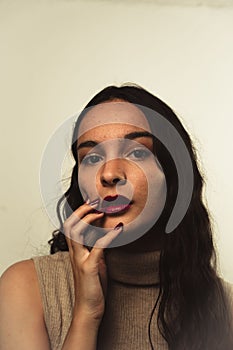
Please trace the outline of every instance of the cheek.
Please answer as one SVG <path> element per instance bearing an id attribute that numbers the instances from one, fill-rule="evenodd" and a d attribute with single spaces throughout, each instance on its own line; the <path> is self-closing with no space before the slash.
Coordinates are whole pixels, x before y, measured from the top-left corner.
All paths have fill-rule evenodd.
<path id="1" fill-rule="evenodd" d="M 135 196 L 137 196 L 141 203 L 141 206 L 144 206 L 146 200 L 148 196 L 148 179 L 145 173 L 145 172 L 138 168 L 131 171 L 130 181 L 132 185 Z"/>
<path id="2" fill-rule="evenodd" d="M 152 190 L 156 187 L 158 189 L 163 186 L 163 185 L 165 181 L 165 176 L 161 169 L 159 168 L 155 162 L 151 162 L 147 164 L 144 163 L 143 167 L 136 167 L 133 169 L 131 169 L 132 178 L 134 179 L 135 185 L 137 187 L 145 186 Z"/>
<path id="3" fill-rule="evenodd" d="M 155 164 L 152 165 L 144 168 L 144 178 L 147 183 L 148 193 L 147 192 L 148 200 L 148 204 L 153 206 L 154 205 L 163 205 L 165 202 L 167 190 L 166 192 L 166 183 L 165 176 L 161 169 Z"/>
<path id="4" fill-rule="evenodd" d="M 84 199 L 85 200 L 88 198 L 92 200 L 96 199 L 98 196 L 97 190 L 96 187 L 96 172 L 94 173 L 90 171 L 85 171 L 81 166 L 79 172 L 78 176 L 78 180 L 79 188 Z"/>

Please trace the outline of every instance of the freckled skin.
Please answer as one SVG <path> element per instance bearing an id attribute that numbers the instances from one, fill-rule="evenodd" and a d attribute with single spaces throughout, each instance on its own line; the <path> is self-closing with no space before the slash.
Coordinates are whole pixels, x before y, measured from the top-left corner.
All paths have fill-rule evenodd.
<path id="1" fill-rule="evenodd" d="M 78 151 L 79 167 L 79 184 L 82 194 L 92 200 L 98 196 L 101 200 L 108 196 L 112 196 L 120 194 L 132 199 L 133 203 L 129 210 L 114 216 L 110 215 L 106 215 L 98 222 L 98 226 L 105 228 L 112 228 L 121 221 L 127 229 L 130 232 L 139 226 L 153 222 L 154 218 L 159 216 L 164 206 L 166 195 L 166 184 L 164 174 L 159 166 L 156 158 L 153 153 L 153 141 L 151 137 L 139 137 L 132 140 L 124 140 L 125 135 L 135 132 L 139 132 L 150 131 L 148 123 L 142 112 L 132 104 L 124 102 L 109 102 L 95 107 L 88 112 L 82 121 L 80 126 L 78 138 L 78 146 L 87 141 L 93 141 L 99 144 L 95 147 L 86 147 L 82 148 Z"/>

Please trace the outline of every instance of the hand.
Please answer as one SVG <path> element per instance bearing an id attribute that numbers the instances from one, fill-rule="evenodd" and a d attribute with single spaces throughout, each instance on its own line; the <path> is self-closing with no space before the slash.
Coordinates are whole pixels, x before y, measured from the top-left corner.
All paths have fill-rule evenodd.
<path id="1" fill-rule="evenodd" d="M 103 237 L 97 240 L 91 251 L 90 251 L 83 245 L 85 232 L 89 224 L 92 224 L 94 221 L 103 217 L 105 213 L 97 213 L 92 210 L 97 206 L 98 202 L 94 201 L 91 204 L 86 203 L 79 207 L 64 223 L 64 228 L 70 255 L 74 278 L 75 294 L 75 298 L 74 317 L 82 318 L 83 319 L 93 321 L 99 324 L 103 316 L 105 304 L 105 297 L 107 290 L 107 279 L 106 266 L 104 256 L 104 248 L 108 246 L 119 234 L 122 230 L 123 224 L 119 223 L 114 229 L 110 231 Z"/>

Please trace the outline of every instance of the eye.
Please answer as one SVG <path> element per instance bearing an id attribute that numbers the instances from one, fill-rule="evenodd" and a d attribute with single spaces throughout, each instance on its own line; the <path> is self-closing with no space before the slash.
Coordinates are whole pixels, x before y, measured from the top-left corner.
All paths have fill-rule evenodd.
<path id="1" fill-rule="evenodd" d="M 128 157 L 132 159 L 143 160 L 148 157 L 150 156 L 151 152 L 149 150 L 141 149 L 136 149 L 134 150 L 128 154 Z"/>
<path id="2" fill-rule="evenodd" d="M 102 157 L 98 155 L 94 154 L 90 155 L 88 155 L 83 158 L 82 163 L 85 165 L 94 165 L 101 161 L 102 159 Z"/>

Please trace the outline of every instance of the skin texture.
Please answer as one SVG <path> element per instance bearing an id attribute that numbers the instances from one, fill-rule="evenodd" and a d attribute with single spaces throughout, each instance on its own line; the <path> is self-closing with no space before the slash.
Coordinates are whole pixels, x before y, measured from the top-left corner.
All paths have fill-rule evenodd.
<path id="1" fill-rule="evenodd" d="M 158 161 L 153 152 L 153 142 L 152 137 L 132 135 L 134 133 L 150 132 L 147 120 L 141 111 L 129 102 L 117 102 L 105 103 L 97 106 L 88 112 L 80 125 L 78 141 L 79 179 L 79 186 L 83 195 L 84 199 L 95 200 L 97 197 L 100 201 L 99 208 L 106 196 L 123 195 L 133 202 L 130 209 L 125 212 L 118 215 L 105 215 L 95 224 L 104 228 L 113 228 L 120 221 L 124 223 L 124 231 L 122 235 L 131 235 L 131 237 L 126 239 L 133 241 L 151 228 L 163 209 L 166 197 L 166 188 L 165 177 Z M 124 244 L 123 239 L 120 245 Z M 125 139 L 129 137 L 132 139 Z"/>
<path id="2" fill-rule="evenodd" d="M 75 304 L 72 323 L 63 346 L 63 350 L 95 350 L 99 326 L 104 312 L 107 281 L 106 267 L 103 248 L 108 246 L 125 233 L 131 235 L 133 226 L 137 218 L 147 205 L 149 200 L 155 200 L 153 204 L 158 213 L 163 206 L 164 194 L 164 177 L 160 167 L 151 154 L 143 160 L 135 160 L 129 150 L 125 152 L 126 143 L 123 144 L 123 152 L 118 141 L 124 139 L 125 134 L 137 131 L 150 131 L 147 121 L 141 112 L 134 106 L 127 103 L 106 103 L 92 109 L 85 117 L 80 127 L 78 144 L 91 140 L 95 140 L 106 146 L 111 145 L 115 147 L 104 147 L 104 161 L 90 168 L 85 166 L 80 172 L 80 184 L 86 203 L 80 207 L 66 220 L 64 224 L 73 272 L 75 284 Z M 32 259 L 13 264 L 3 275 L 0 280 L 0 349 L 9 350 L 50 350 L 50 345 L 44 321 L 43 310 L 35 268 Z M 123 214 L 114 216 L 108 216 L 103 213 L 98 214 L 92 211 L 99 205 L 90 205 L 90 201 L 99 197 L 100 201 L 107 195 L 112 195 L 119 192 L 132 197 L 134 202 L 131 208 Z M 125 249 L 133 251 L 156 249 L 160 249 L 160 237 L 152 228 L 144 236 L 128 245 L 113 249 Z M 96 241 L 94 248 L 90 251 L 82 244 L 84 239 L 87 224 L 102 226 L 106 229 L 107 234 Z M 152 152 L 152 143 L 150 138 L 143 137 L 133 141 Z M 92 148 L 80 148 L 79 155 L 80 168 L 82 168 L 82 161 Z M 150 221 L 153 215 L 150 210 L 144 213 Z M 123 228 L 113 229 L 120 221 L 124 224 Z M 155 181 L 152 190 L 147 184 Z M 103 126 L 106 121 L 114 123 L 114 127 L 110 124 Z M 119 186 L 119 180 L 128 180 L 122 182 Z M 151 246 L 152 237 L 155 244 Z M 152 195 L 150 199 L 150 191 Z"/>
<path id="3" fill-rule="evenodd" d="M 63 346 L 63 350 L 95 350 L 99 326 L 104 313 L 107 278 L 104 250 L 122 234 L 131 234 L 135 228 L 141 212 L 152 206 L 158 214 L 163 207 L 165 196 L 164 186 L 165 182 L 163 173 L 152 152 L 153 146 L 151 137 L 139 137 L 129 144 L 124 139 L 125 135 L 133 132 L 150 131 L 148 124 L 143 114 L 134 106 L 128 103 L 117 102 L 111 102 L 93 108 L 85 117 L 81 124 L 79 134 L 78 145 L 89 140 L 103 144 L 103 148 L 99 158 L 91 158 L 99 161 L 94 165 L 84 165 L 83 161 L 94 147 L 82 147 L 78 153 L 80 165 L 80 186 L 86 203 L 79 207 L 64 223 L 64 229 L 69 249 L 75 284 L 75 302 L 72 323 Z M 43 310 L 35 268 L 32 259 L 14 264 L 5 272 L 0 281 L 0 349 L 11 350 L 15 349 L 24 350 L 50 349 L 44 319 Z M 130 196 L 134 203 L 126 212 L 113 216 L 92 211 L 99 205 L 91 205 L 90 201 L 96 199 L 96 193 L 101 202 L 106 195 L 114 195 L 118 193 Z M 94 247 L 90 251 L 83 244 L 87 225 L 94 225 L 104 227 L 107 233 L 101 238 L 97 237 Z M 146 223 L 155 217 L 149 209 L 142 216 Z M 150 245 L 150 241 L 144 240 L 144 247 L 140 242 L 140 246 L 144 249 Z M 119 223 L 123 223 L 123 227 L 115 228 Z M 135 147 L 139 148 L 140 152 L 135 153 Z M 149 188 L 152 183 L 153 191 Z M 107 119 L 108 124 L 104 125 Z M 114 123 L 114 128 L 110 123 Z M 135 246 L 135 241 L 131 246 Z"/>
<path id="4" fill-rule="evenodd" d="M 0 349 L 9 350 L 17 349 L 22 350 L 41 350 L 39 349 L 50 350 L 49 345 L 48 336 L 45 327 L 43 316 L 43 310 L 41 301 L 36 273 L 32 260 L 27 260 L 15 264 L 8 268 L 2 276 L 0 280 Z"/>

